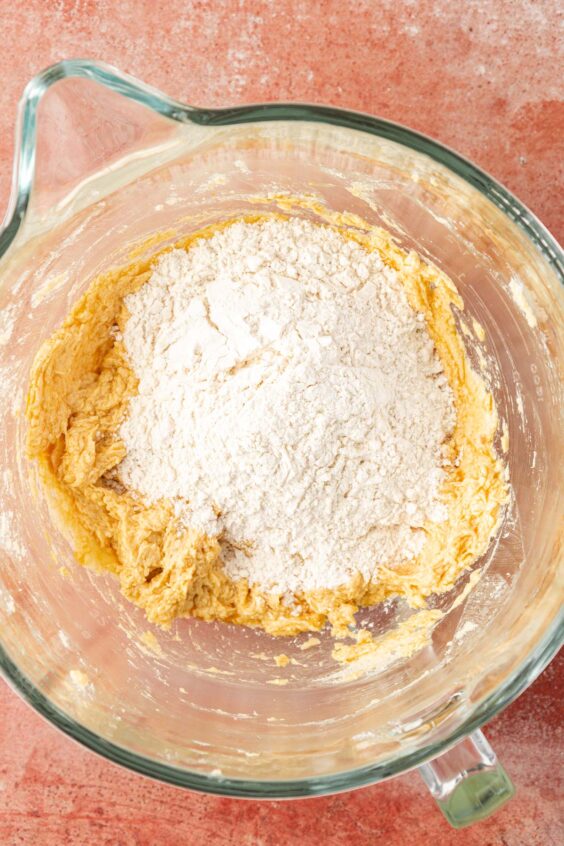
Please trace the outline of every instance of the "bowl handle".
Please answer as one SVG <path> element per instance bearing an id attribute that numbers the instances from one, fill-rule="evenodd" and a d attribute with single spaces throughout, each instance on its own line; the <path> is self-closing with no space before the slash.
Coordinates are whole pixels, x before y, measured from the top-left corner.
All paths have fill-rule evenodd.
<path id="1" fill-rule="evenodd" d="M 515 791 L 512 783 L 483 733 L 478 729 L 445 753 L 419 767 L 419 772 L 448 822 L 456 829 L 463 828 L 488 817 L 513 796 Z"/>

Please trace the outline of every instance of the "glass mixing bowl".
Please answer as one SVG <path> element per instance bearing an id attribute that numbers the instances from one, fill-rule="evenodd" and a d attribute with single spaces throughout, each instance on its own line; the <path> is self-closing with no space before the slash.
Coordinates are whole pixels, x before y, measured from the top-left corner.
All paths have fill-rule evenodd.
<path id="1" fill-rule="evenodd" d="M 0 660 L 7 679 L 35 708 L 65 732 L 110 759 L 164 781 L 212 793 L 263 798 L 312 795 L 348 789 L 382 780 L 417 766 L 454 826 L 484 816 L 511 794 L 511 785 L 478 728 L 518 695 L 543 670 L 562 638 L 560 554 L 562 437 L 560 368 L 563 362 L 562 251 L 535 217 L 495 181 L 448 149 L 405 128 L 361 114 L 315 106 L 276 104 L 217 110 L 189 108 L 104 65 L 71 60 L 51 67 L 28 83 L 21 105 L 12 198 L 0 240 L 0 409 L 1 413 Z M 53 521 L 26 457 L 24 408 L 30 367 L 36 352 L 98 272 L 126 261 L 135 245 L 144 255 L 203 225 L 244 211 L 276 209 L 281 195 L 307 193 L 337 212 L 350 212 L 391 231 L 403 247 L 414 248 L 456 282 L 468 313 L 485 328 L 485 340 L 471 344 L 477 367 L 486 362 L 495 398 L 508 430 L 513 501 L 496 542 L 479 564 L 485 575 L 469 592 L 467 573 L 452 592 L 433 601 L 448 613 L 435 627 L 429 645 L 407 659 L 399 657 L 360 673 L 342 671 L 331 658 L 332 638 L 325 632 L 306 650 L 307 635 L 280 641 L 260 631 L 182 619 L 169 631 L 151 630 L 140 611 L 122 599 L 111 576 L 75 566 L 70 545 Z M 362 619 L 384 635 L 410 612 L 399 602 L 362 611 Z M 273 658 L 283 652 L 295 661 L 279 669 Z M 161 240 L 147 247 L 147 238 L 158 231 Z"/>

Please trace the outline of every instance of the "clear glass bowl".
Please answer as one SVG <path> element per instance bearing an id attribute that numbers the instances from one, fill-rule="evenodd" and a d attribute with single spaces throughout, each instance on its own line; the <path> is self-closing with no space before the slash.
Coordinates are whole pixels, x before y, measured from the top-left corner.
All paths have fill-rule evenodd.
<path id="1" fill-rule="evenodd" d="M 486 814 L 512 791 L 478 728 L 524 690 L 550 660 L 562 639 L 561 541 L 562 393 L 558 369 L 563 363 L 562 251 L 533 215 L 491 178 L 448 149 L 402 127 L 366 115 L 307 105 L 272 104 L 220 110 L 189 108 L 102 64 L 71 60 L 54 66 L 30 81 L 21 103 L 12 198 L 0 240 L 0 490 L 2 507 L 0 541 L 0 661 L 6 677 L 33 706 L 66 733 L 110 759 L 164 781 L 213 793 L 263 798 L 313 795 L 368 785 L 418 766 L 452 824 L 461 825 Z M 454 278 L 467 309 L 485 328 L 482 356 L 492 373 L 495 398 L 509 431 L 509 463 L 515 498 L 499 537 L 481 564 L 485 575 L 465 597 L 467 574 L 450 594 L 435 601 L 449 612 L 435 628 L 430 645 L 413 656 L 356 676 L 339 671 L 331 658 L 332 639 L 324 633 L 310 650 L 300 649 L 307 636 L 282 641 L 249 629 L 182 619 L 168 633 L 150 629 L 141 612 L 122 599 L 112 577 L 75 566 L 69 544 L 53 522 L 26 456 L 24 409 L 30 366 L 37 351 L 97 272 L 127 261 L 132 248 L 159 231 L 162 241 L 140 249 L 146 254 L 203 225 L 243 211 L 276 209 L 276 195 L 310 193 L 334 210 L 352 212 L 391 231 L 403 246 L 412 247 Z M 407 609 L 390 603 L 362 612 L 382 633 L 391 630 Z M 279 669 L 273 658 L 283 652 L 296 662 Z"/>

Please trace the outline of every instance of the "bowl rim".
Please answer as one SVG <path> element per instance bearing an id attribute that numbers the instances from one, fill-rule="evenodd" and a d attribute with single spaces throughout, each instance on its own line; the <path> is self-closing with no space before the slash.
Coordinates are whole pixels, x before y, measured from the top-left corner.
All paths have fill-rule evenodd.
<path id="1" fill-rule="evenodd" d="M 11 194 L 0 235 L 0 260 L 12 244 L 26 216 L 33 188 L 37 131 L 37 109 L 44 92 L 64 78 L 79 78 L 93 81 L 176 122 L 193 123 L 209 128 L 253 122 L 286 121 L 316 122 L 356 130 L 389 140 L 432 158 L 479 191 L 521 229 L 554 270 L 562 286 L 564 282 L 564 253 L 555 239 L 531 211 L 486 172 L 447 147 L 407 127 L 360 112 L 303 103 L 267 103 L 220 109 L 203 109 L 187 106 L 105 63 L 82 59 L 60 61 L 39 73 L 27 85 L 19 105 Z M 9 685 L 42 716 L 74 740 L 113 762 L 154 779 L 197 791 L 225 796 L 270 799 L 315 796 L 359 788 L 397 775 L 440 755 L 497 714 L 526 689 L 548 664 L 564 641 L 564 614 L 562 610 L 547 626 L 535 645 L 517 667 L 491 695 L 479 703 L 455 731 L 445 738 L 378 763 L 322 777 L 314 776 L 299 780 L 263 781 L 208 775 L 162 763 L 129 750 L 101 737 L 72 718 L 52 703 L 18 668 L 0 642 L 0 669 Z"/>

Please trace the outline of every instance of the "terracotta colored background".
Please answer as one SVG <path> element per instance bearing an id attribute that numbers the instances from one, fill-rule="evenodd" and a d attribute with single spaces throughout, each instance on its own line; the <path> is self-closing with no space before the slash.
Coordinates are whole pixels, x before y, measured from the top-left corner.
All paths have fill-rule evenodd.
<path id="1" fill-rule="evenodd" d="M 20 0 L 0 3 L 0 204 L 4 207 L 9 188 L 16 102 L 31 75 L 62 57 L 101 58 L 187 102 L 212 106 L 278 99 L 316 101 L 375 113 L 418 129 L 457 149 L 497 177 L 533 209 L 558 238 L 563 234 L 561 165 L 564 151 L 557 141 L 564 137 L 564 103 L 561 4 L 556 0 L 464 0 L 274 0 L 270 2 L 226 0 L 170 0 L 163 2 L 123 0 Z M 155 783 L 111 765 L 72 743 L 31 711 L 0 680 L 0 843 L 4 846 L 184 846 L 241 846 L 417 844 L 469 846 L 560 846 L 564 841 L 564 807 L 560 772 L 564 763 L 561 709 L 564 660 L 554 662 L 530 690 L 488 726 L 487 733 L 517 786 L 517 797 L 492 819 L 458 834 L 446 825 L 416 774 L 349 794 L 300 802 L 263 804 L 199 796 Z"/>

